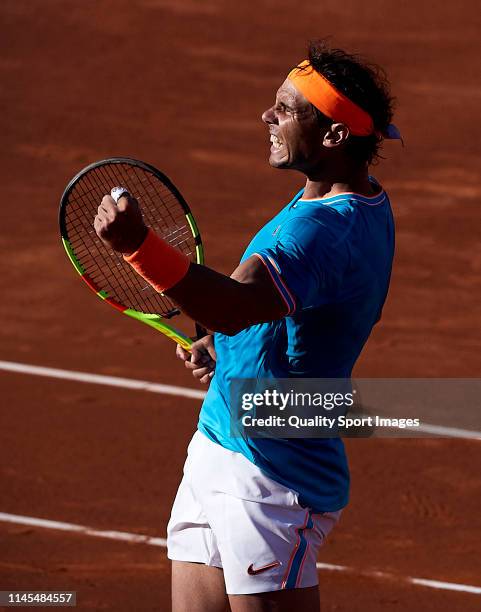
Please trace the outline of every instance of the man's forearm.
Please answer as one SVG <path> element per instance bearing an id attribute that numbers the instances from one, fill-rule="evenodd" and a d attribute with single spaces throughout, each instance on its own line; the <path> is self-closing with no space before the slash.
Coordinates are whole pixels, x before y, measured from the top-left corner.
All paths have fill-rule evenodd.
<path id="1" fill-rule="evenodd" d="M 232 335 L 253 324 L 278 319 L 284 315 L 284 305 L 266 272 L 257 262 L 252 262 L 239 267 L 230 278 L 206 266 L 192 264 L 183 279 L 173 287 L 165 292 L 180 308 L 187 315 L 207 328 L 228 335 Z"/>

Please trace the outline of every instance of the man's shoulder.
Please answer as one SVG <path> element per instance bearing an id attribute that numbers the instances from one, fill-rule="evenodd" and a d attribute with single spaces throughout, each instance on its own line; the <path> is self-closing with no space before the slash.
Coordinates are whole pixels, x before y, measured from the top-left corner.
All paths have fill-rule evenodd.
<path id="1" fill-rule="evenodd" d="M 320 241 L 330 243 L 338 241 L 341 236 L 345 236 L 349 229 L 353 224 L 357 213 L 355 207 L 347 201 L 338 206 L 330 206 L 305 202 L 297 209 L 296 213 L 283 223 L 279 233 L 279 240 L 289 240 L 289 239 L 312 242 L 316 243 Z"/>

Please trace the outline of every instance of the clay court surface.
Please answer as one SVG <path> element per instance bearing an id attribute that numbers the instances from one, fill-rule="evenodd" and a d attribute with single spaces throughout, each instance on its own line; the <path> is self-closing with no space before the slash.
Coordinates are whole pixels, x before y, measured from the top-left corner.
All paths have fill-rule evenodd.
<path id="1" fill-rule="evenodd" d="M 3 0 L 1 7 L 1 170 L 2 174 L 1 275 L 3 287 L 0 360 L 193 387 L 197 386 L 174 356 L 174 345 L 162 336 L 106 307 L 80 283 L 59 245 L 56 208 L 65 183 L 86 163 L 117 154 L 146 160 L 161 168 L 180 188 L 197 217 L 210 266 L 227 273 L 234 268 L 251 235 L 302 186 L 301 176 L 272 170 L 267 164 L 268 134 L 260 119 L 290 67 L 304 57 L 306 40 L 332 34 L 337 44 L 360 52 L 385 66 L 398 99 L 397 119 L 407 146 L 390 143 L 384 148 L 387 159 L 374 172 L 390 194 L 397 220 L 397 251 L 391 291 L 381 324 L 375 330 L 354 372 L 363 377 L 481 377 L 481 254 L 479 248 L 480 202 L 480 15 L 478 2 L 315 2 L 148 0 L 125 1 Z M 1 371 L 2 409 L 0 416 L 0 513 L 163 538 L 189 439 L 195 429 L 200 400 Z M 479 440 L 352 440 L 348 442 L 353 482 L 351 503 L 321 554 L 320 580 L 324 611 L 480 610 L 481 593 L 414 585 L 408 577 L 481 587 L 481 488 Z M 76 590 L 80 610 L 169 610 L 170 570 L 164 547 L 95 537 L 1 520 L 0 525 L 0 590 Z"/>

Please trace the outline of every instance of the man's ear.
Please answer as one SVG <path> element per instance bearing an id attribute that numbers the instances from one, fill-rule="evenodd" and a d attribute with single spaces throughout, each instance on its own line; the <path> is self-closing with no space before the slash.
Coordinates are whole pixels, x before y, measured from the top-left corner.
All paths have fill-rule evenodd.
<path id="1" fill-rule="evenodd" d="M 345 124 L 341 123 L 333 123 L 325 134 L 323 140 L 322 144 L 327 148 L 331 148 L 339 146 L 345 143 L 350 134 L 349 128 Z"/>

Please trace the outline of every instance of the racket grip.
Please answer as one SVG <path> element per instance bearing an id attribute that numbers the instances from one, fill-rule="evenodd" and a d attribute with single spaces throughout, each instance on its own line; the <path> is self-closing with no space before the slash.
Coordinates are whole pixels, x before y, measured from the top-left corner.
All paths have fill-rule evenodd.
<path id="1" fill-rule="evenodd" d="M 126 188 L 119 186 L 115 186 L 117 187 L 112 188 L 110 194 L 116 203 L 118 203 L 118 201 L 122 196 L 126 195 L 130 198 L 130 194 Z"/>
<path id="2" fill-rule="evenodd" d="M 196 339 L 199 339 L 207 335 L 207 333 L 206 329 L 196 322 L 195 324 L 196 334 Z"/>

